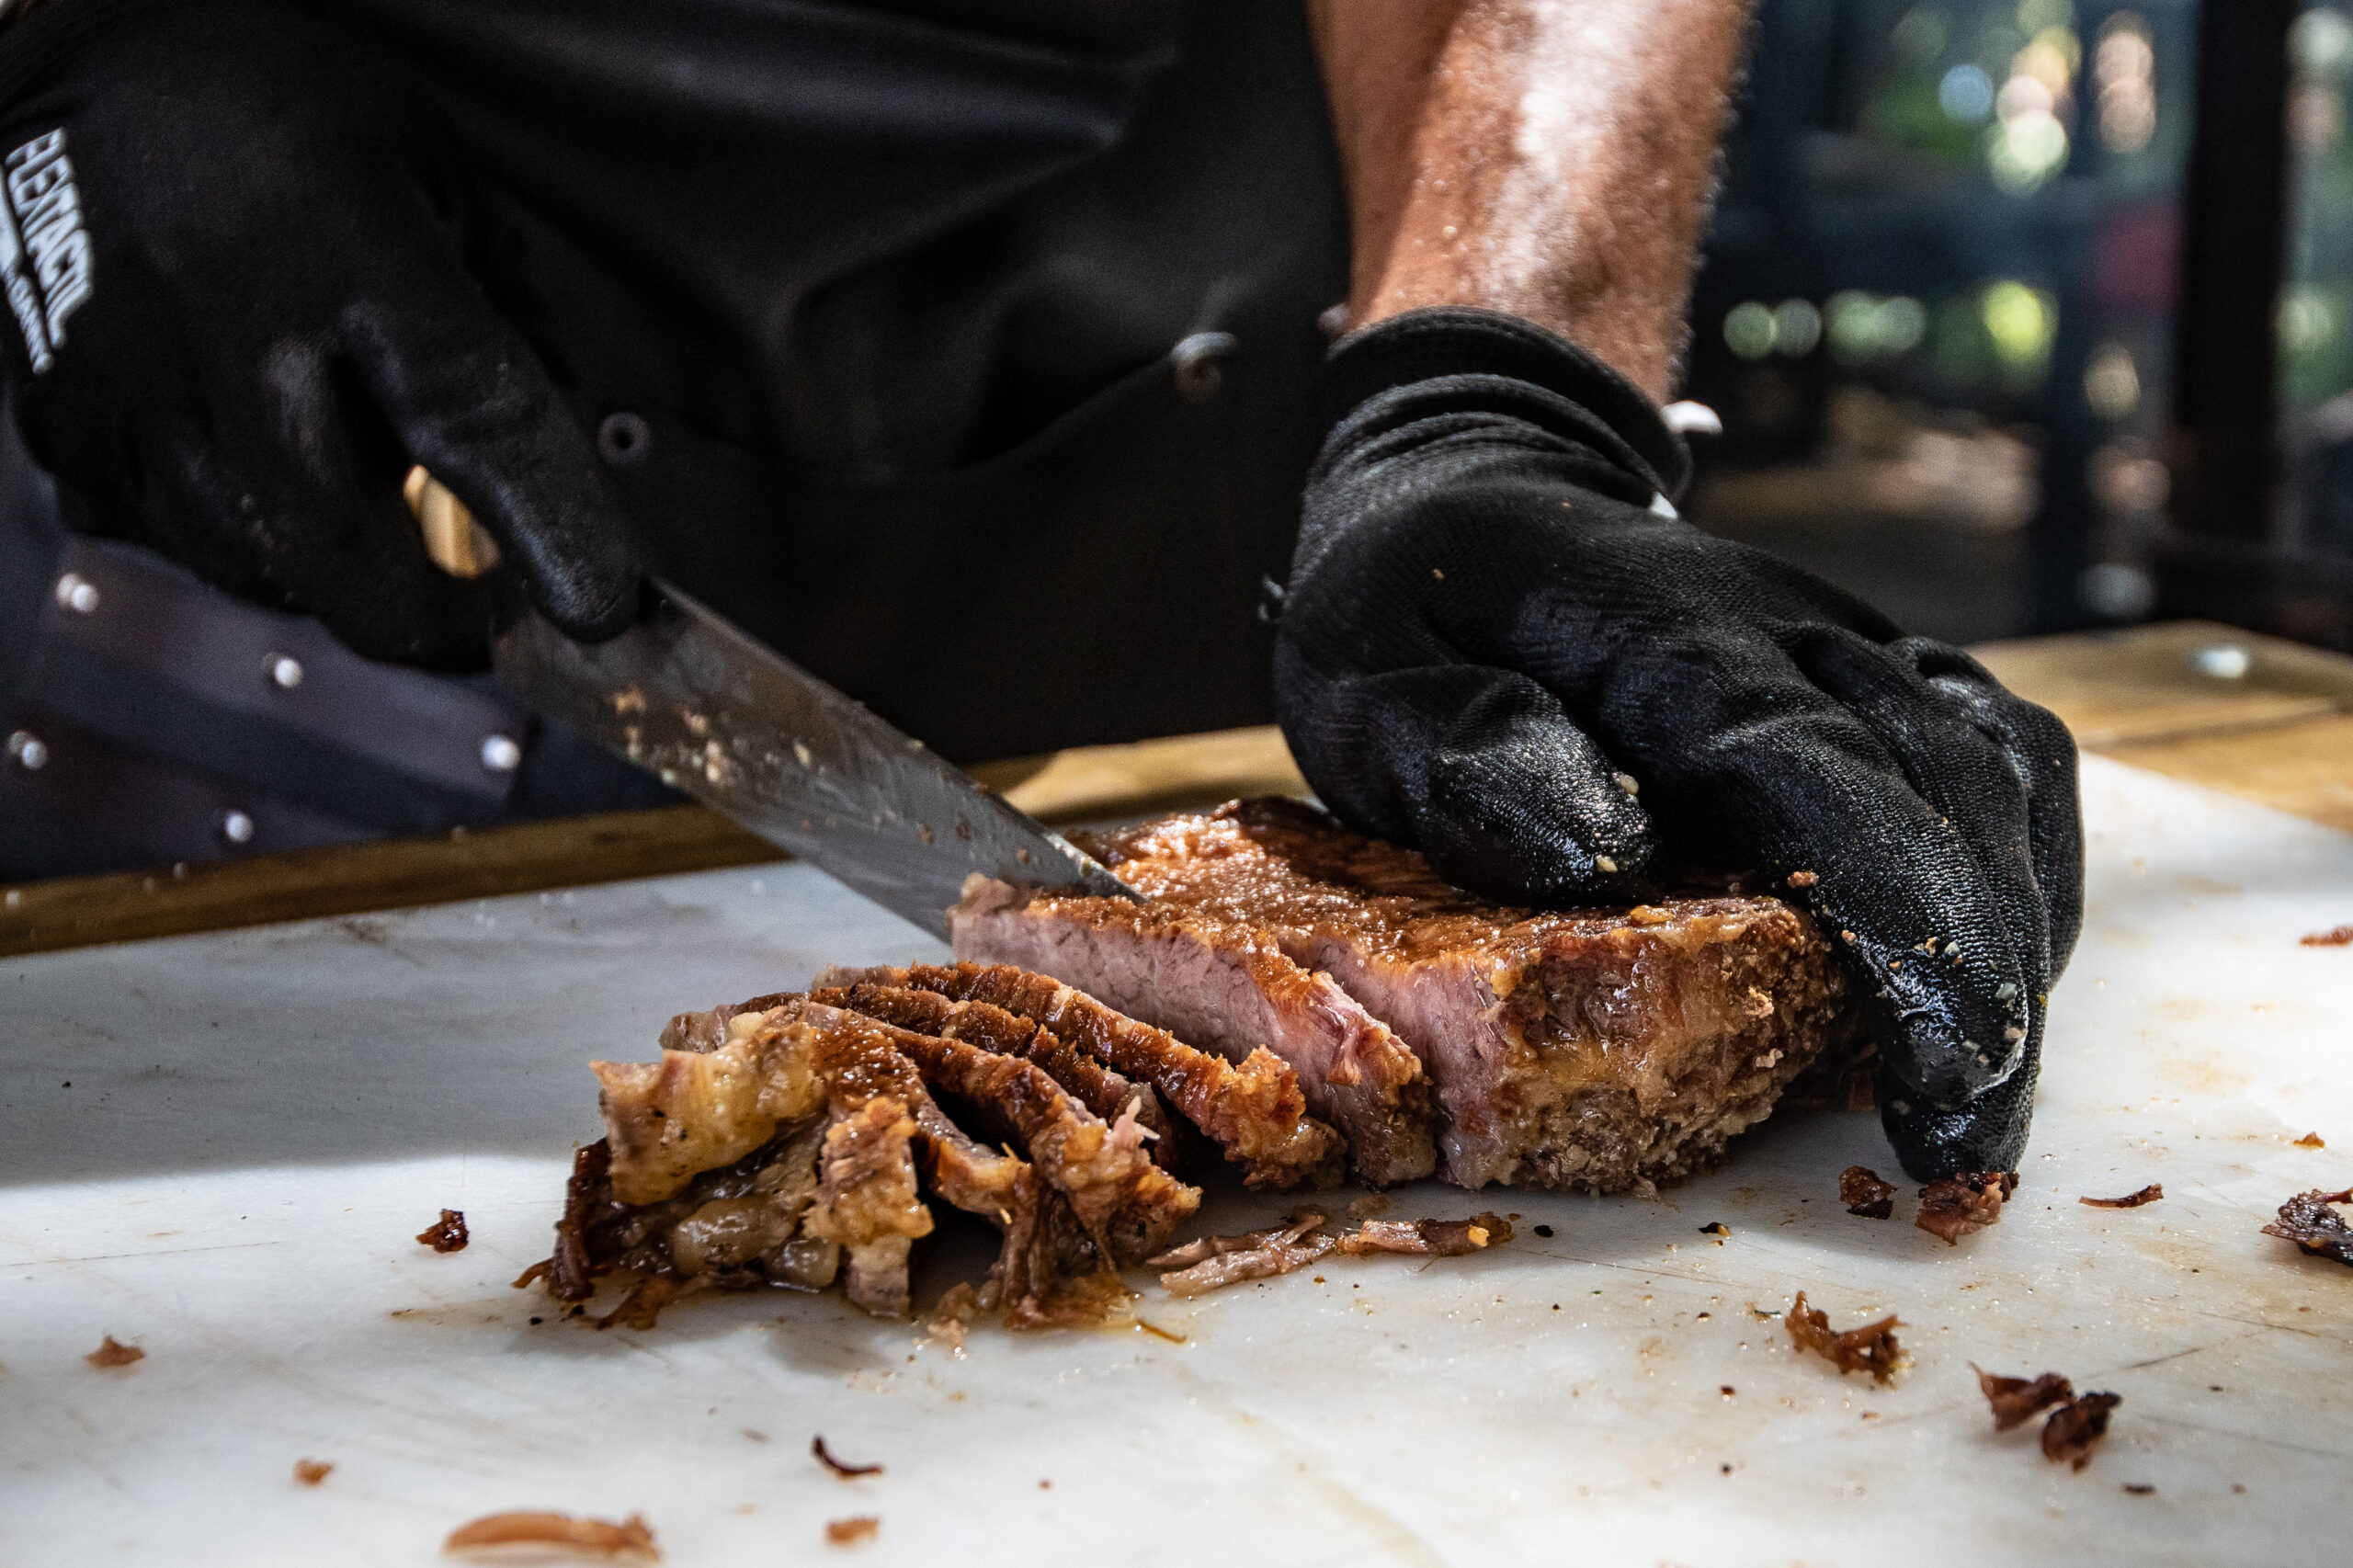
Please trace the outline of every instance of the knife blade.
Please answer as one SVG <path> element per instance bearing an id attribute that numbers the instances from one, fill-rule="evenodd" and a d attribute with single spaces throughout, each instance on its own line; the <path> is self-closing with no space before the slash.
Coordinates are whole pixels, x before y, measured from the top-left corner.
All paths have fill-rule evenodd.
<path id="1" fill-rule="evenodd" d="M 1089 856 L 829 685 L 758 642 L 676 588 L 649 579 L 644 614 L 631 629 L 599 645 L 577 644 L 535 614 L 509 607 L 493 653 L 497 681 L 543 714 L 557 718 L 912 923 L 938 935 L 971 875 L 1101 896 L 1139 897 Z"/>

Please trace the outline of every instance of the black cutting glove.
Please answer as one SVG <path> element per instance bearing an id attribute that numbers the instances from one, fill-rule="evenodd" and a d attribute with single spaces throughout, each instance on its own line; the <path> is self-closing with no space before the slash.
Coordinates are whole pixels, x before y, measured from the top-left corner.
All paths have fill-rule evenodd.
<path id="1" fill-rule="evenodd" d="M 478 294 L 417 181 L 421 110 L 305 6 L 236 0 L 53 0 L 0 35 L 0 182 L 23 242 L 5 280 L 11 309 L 0 330 L 15 409 L 30 449 L 59 482 L 69 523 L 149 542 L 239 596 L 313 614 L 360 653 L 439 668 L 479 667 L 488 653 L 485 590 L 437 570 L 400 495 L 404 473 L 420 461 L 472 508 L 547 618 L 580 638 L 617 632 L 633 614 L 641 564 L 631 532 L 587 439 L 529 348 Z"/>
<path id="2" fill-rule="evenodd" d="M 1847 594 L 1772 557 L 1698 531 L 1659 499 L 1683 480 L 1688 458 L 1643 394 L 1582 350 L 1512 316 L 1450 308 L 1395 316 L 1343 340 L 1327 365 L 1328 434 L 1311 479 L 1276 652 L 1278 712 L 1305 776 L 1335 812 L 1359 828 L 1421 849 L 1449 881 L 1510 903 L 1555 907 L 1638 899 L 1670 859 L 1759 869 L 1833 937 L 1880 1049 L 1879 1096 L 1885 1128 L 1906 1168 L 1920 1179 L 2016 1166 L 2027 1132 L 2048 987 L 2064 965 L 2080 924 L 2081 846 L 2073 741 L 2052 715 L 2011 695 L 1961 650 L 1912 637 Z"/>

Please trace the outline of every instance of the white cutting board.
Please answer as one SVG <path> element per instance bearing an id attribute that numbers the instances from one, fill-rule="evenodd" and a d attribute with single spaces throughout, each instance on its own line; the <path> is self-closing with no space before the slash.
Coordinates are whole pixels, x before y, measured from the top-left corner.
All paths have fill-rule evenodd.
<path id="1" fill-rule="evenodd" d="M 1835 1200 L 1836 1172 L 1855 1161 L 1897 1175 L 1871 1116 L 1792 1116 L 1745 1140 L 1724 1172 L 1654 1201 L 1405 1188 L 1392 1215 L 1518 1210 L 1521 1240 L 1470 1260 L 1354 1260 L 1181 1305 L 1149 1289 L 1142 1315 L 1175 1335 L 977 1331 L 961 1358 L 830 1300 L 776 1295 L 687 1302 L 649 1334 L 563 1324 L 506 1281 L 547 1251 L 571 1141 L 595 1131 L 590 1056 L 642 1056 L 670 1012 L 804 983 L 821 962 L 907 961 L 939 950 L 805 869 L 770 867 L 0 962 L 0 1562 L 426 1564 L 467 1517 L 520 1506 L 647 1518 L 671 1564 L 1131 1562 L 1727 1564 L 2347 1562 L 2340 1498 L 2353 1465 L 2353 1272 L 2256 1233 L 2289 1192 L 2353 1180 L 2353 949 L 2300 947 L 2299 936 L 2353 919 L 2353 838 L 2147 774 L 2089 759 L 2090 908 L 2083 947 L 2053 1005 L 2051 1053 L 2022 1189 L 2003 1224 L 1950 1250 L 1908 1224 L 1849 1218 Z M 2016 1374 L 2052 1369 L 2124 1396 L 2108 1443 L 2081 1474 L 2044 1461 L 2031 1428 L 1994 1436 L 1969 1363 Z M 1802 1287 L 1843 1326 L 1895 1311 L 1913 1364 L 1885 1390 L 1792 1354 L 1775 1311 Z M 466 1211 L 473 1244 L 442 1257 L 410 1240 L 444 1205 Z M 817 1433 L 883 1476 L 838 1482 L 807 1455 Z M 108 1333 L 147 1351 L 135 1367 L 99 1372 L 81 1359 Z M 1239 1228 L 1284 1206 L 1228 1192 L 1206 1217 Z M 2131 1212 L 2078 1207 L 2155 1179 L 2167 1199 Z M 878 1516 L 869 1544 L 827 1546 L 827 1519 Z M 336 1466 L 315 1489 L 290 1479 L 304 1457 Z M 918 1280 L 927 1297 L 974 1253 Z"/>

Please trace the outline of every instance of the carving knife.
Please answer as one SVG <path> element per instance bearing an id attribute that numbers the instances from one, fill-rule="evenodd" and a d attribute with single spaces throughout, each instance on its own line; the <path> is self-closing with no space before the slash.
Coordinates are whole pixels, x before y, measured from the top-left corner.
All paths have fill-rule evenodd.
<path id="1" fill-rule="evenodd" d="M 677 589 L 649 580 L 639 622 L 603 644 L 576 644 L 524 606 L 513 584 L 493 578 L 502 614 L 493 661 L 497 682 L 542 714 L 558 719 L 927 932 L 945 934 L 947 914 L 974 873 L 1010 882 L 1101 896 L 1138 897 L 1089 856 L 832 687 L 756 641 Z M 458 551 L 434 529 L 470 540 L 473 531 L 453 514 L 426 520 L 428 545 L 441 563 L 470 576 L 483 570 L 485 539 Z M 459 506 L 436 482 L 412 474 L 409 491 L 421 517 Z"/>

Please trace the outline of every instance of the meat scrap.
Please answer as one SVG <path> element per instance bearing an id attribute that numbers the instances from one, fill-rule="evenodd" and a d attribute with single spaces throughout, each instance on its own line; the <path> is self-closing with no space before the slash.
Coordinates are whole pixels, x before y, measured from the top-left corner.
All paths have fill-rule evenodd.
<path id="1" fill-rule="evenodd" d="M 1313 1262 L 1336 1249 L 1336 1238 L 1315 1234 L 1328 1221 L 1322 1211 L 1302 1210 L 1283 1226 L 1231 1236 L 1205 1238 L 1147 1259 L 1145 1267 L 1173 1270 L 1161 1274 L 1162 1286 L 1179 1298 L 1193 1298 L 1229 1285 L 1286 1274 Z"/>
<path id="2" fill-rule="evenodd" d="M 445 1540 L 445 1552 L 470 1552 L 517 1545 L 546 1546 L 613 1558 L 628 1557 L 657 1562 L 662 1557 L 642 1516 L 636 1514 L 619 1523 L 551 1512 L 517 1511 L 484 1516 L 457 1528 Z"/>
<path id="3" fill-rule="evenodd" d="M 1880 1178 L 1874 1171 L 1859 1165 L 1846 1168 L 1840 1175 L 1839 1198 L 1850 1214 L 1881 1220 L 1891 1219 L 1896 1187 Z"/>
<path id="4" fill-rule="evenodd" d="M 2131 1209 L 2162 1199 L 2165 1195 L 2161 1183 L 2152 1183 L 2136 1191 L 2120 1198 L 2105 1199 L 2079 1197 L 2078 1201 L 2080 1205 L 2108 1209 Z"/>
<path id="5" fill-rule="evenodd" d="M 304 1459 L 297 1460 L 292 1469 L 292 1478 L 299 1484 L 308 1487 L 315 1487 L 322 1483 L 335 1467 L 332 1462 Z"/>
<path id="6" fill-rule="evenodd" d="M 1336 1250 L 1346 1255 L 1363 1256 L 1383 1253 L 1457 1257 L 1512 1240 L 1515 1233 L 1509 1221 L 1492 1212 L 1483 1212 L 1469 1219 L 1457 1221 L 1368 1221 L 1336 1239 Z"/>
<path id="7" fill-rule="evenodd" d="M 2041 1433 L 2040 1445 L 2045 1457 L 2054 1462 L 2070 1462 L 2078 1471 L 2087 1465 L 2091 1449 L 2107 1431 L 2110 1414 L 2121 1403 L 2120 1396 L 2109 1392 L 2075 1393 L 2069 1380 L 2056 1372 L 2046 1372 L 2031 1380 L 1991 1374 L 1972 1366 L 1993 1412 L 1996 1431 L 2006 1431 L 2026 1423 L 2047 1407 L 2053 1407 Z"/>
<path id="8" fill-rule="evenodd" d="M 869 1475 L 883 1473 L 883 1466 L 877 1464 L 854 1465 L 846 1463 L 833 1456 L 827 1448 L 823 1436 L 813 1437 L 812 1455 L 838 1478 L 846 1480 Z"/>
<path id="9" fill-rule="evenodd" d="M 1877 1383 L 1891 1383 L 1903 1353 L 1893 1331 L 1903 1324 L 1894 1315 L 1845 1332 L 1832 1331 L 1825 1312 L 1808 1307 L 1804 1292 L 1799 1291 L 1786 1318 L 1790 1334 L 1798 1349 L 1828 1358 L 1842 1374 L 1858 1370 L 1869 1371 Z"/>
<path id="10" fill-rule="evenodd" d="M 2353 925 L 2341 925 L 2326 931 L 2308 934 L 2300 938 L 2300 944 L 2308 947 L 2353 946 Z"/>
<path id="11" fill-rule="evenodd" d="M 2110 1415 L 2121 1403 L 2120 1397 L 2111 1392 L 2089 1392 L 2070 1400 L 2052 1412 L 2042 1431 L 2040 1444 L 2045 1458 L 2054 1462 L 2068 1461 L 2076 1471 L 2086 1468 L 2092 1449 L 2108 1430 Z"/>
<path id="12" fill-rule="evenodd" d="M 1997 1431 L 2006 1431 L 2023 1424 L 2050 1405 L 2074 1399 L 2070 1380 L 2054 1372 L 2046 1372 L 2032 1380 L 1990 1374 L 1972 1365 L 1992 1410 Z"/>
<path id="13" fill-rule="evenodd" d="M 877 1517 L 854 1517 L 828 1521 L 824 1531 L 828 1542 L 840 1547 L 875 1538 L 881 1522 Z"/>
<path id="14" fill-rule="evenodd" d="M 469 1243 L 469 1233 L 462 1211 L 442 1209 L 438 1221 L 415 1236 L 416 1241 L 439 1254 L 449 1254 L 463 1250 Z"/>
<path id="15" fill-rule="evenodd" d="M 2314 1190 L 2298 1194 L 2279 1207 L 2279 1220 L 2263 1227 L 2263 1233 L 2295 1242 L 2304 1253 L 2353 1266 L 2353 1229 L 2330 1205 L 2353 1204 L 2353 1189 L 2332 1192 Z"/>
<path id="16" fill-rule="evenodd" d="M 110 1334 L 105 1335 L 99 1347 L 82 1358 L 93 1368 L 103 1369 L 127 1367 L 144 1358 L 146 1353 L 139 1347 L 119 1343 Z"/>
<path id="17" fill-rule="evenodd" d="M 1929 1184 L 1921 1190 L 1921 1202 L 1915 1226 L 1945 1240 L 1949 1245 L 1956 1244 L 1961 1236 L 1997 1223 L 2004 1205 L 2019 1182 L 2016 1172 L 1961 1173 Z"/>

